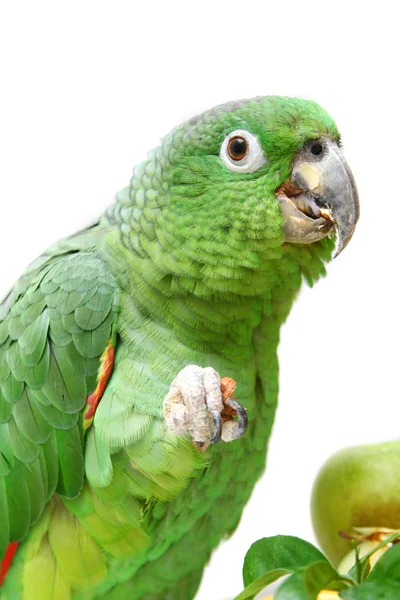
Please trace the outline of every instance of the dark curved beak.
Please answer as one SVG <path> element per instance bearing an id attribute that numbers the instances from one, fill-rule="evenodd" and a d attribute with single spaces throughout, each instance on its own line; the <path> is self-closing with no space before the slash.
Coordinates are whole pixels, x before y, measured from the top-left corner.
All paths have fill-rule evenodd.
<path id="1" fill-rule="evenodd" d="M 334 224 L 337 231 L 338 240 L 334 258 L 339 255 L 349 242 L 354 232 L 360 214 L 358 194 L 354 178 L 340 148 L 332 140 L 324 139 L 324 146 L 325 150 L 322 157 L 317 157 L 313 160 L 300 154 L 293 167 L 292 176 L 293 183 L 304 191 L 305 195 L 313 201 L 320 208 L 321 216 L 326 220 Z"/>

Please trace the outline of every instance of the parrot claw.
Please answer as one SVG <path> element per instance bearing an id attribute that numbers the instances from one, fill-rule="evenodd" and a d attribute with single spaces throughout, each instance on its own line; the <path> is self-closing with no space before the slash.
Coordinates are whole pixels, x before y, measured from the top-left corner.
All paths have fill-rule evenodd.
<path id="1" fill-rule="evenodd" d="M 168 426 L 176 435 L 183 435 L 189 433 L 195 446 L 204 452 L 210 444 L 215 444 L 222 440 L 228 442 L 239 438 L 247 430 L 247 413 L 240 403 L 230 397 L 225 401 L 226 396 L 232 393 L 236 384 L 232 379 L 228 378 L 221 379 L 220 375 L 211 367 L 202 368 L 196 365 L 189 365 L 180 371 L 172 383 L 163 404 L 164 416 Z M 237 421 L 232 417 L 238 416 Z"/>
<path id="2" fill-rule="evenodd" d="M 212 411 L 211 414 L 212 419 L 213 423 L 213 434 L 210 440 L 211 445 L 212 444 L 216 444 L 221 440 L 222 430 L 222 422 L 221 415 L 220 413 L 216 411 Z"/>

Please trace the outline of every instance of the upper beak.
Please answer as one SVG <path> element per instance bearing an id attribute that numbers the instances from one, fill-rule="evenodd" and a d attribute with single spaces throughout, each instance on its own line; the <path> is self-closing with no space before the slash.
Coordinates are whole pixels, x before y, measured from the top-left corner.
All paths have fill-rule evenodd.
<path id="1" fill-rule="evenodd" d="M 348 165 L 344 158 L 341 150 L 337 144 L 328 139 L 323 139 L 324 152 L 319 156 L 313 156 L 308 152 L 302 150 L 295 161 L 292 172 L 292 183 L 303 192 L 309 205 L 315 207 L 313 211 L 317 222 L 322 218 L 334 225 L 337 231 L 338 239 L 334 257 L 338 256 L 348 243 L 353 235 L 359 216 L 359 198 L 354 178 Z"/>

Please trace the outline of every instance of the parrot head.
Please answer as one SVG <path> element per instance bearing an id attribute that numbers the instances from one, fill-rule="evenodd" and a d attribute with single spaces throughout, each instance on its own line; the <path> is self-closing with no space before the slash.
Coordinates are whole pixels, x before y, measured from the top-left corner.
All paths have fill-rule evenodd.
<path id="1" fill-rule="evenodd" d="M 272 96 L 230 103 L 211 109 L 179 126 L 163 139 L 161 145 L 150 153 L 147 161 L 136 167 L 130 187 L 120 195 L 108 214 L 111 221 L 118 223 L 123 248 L 135 253 L 145 264 L 137 267 L 140 273 L 146 273 L 147 285 L 163 289 L 163 293 L 186 291 L 205 298 L 221 298 L 223 294 L 258 297 L 264 295 L 288 273 L 292 273 L 298 289 L 301 281 L 296 274 L 300 274 L 311 284 L 325 272 L 324 263 L 331 258 L 336 242 L 336 256 L 340 253 L 352 237 L 359 215 L 359 202 L 354 178 L 342 154 L 339 132 L 332 118 L 316 103 L 295 98 Z"/>
<path id="2" fill-rule="evenodd" d="M 336 256 L 340 253 L 352 237 L 359 215 L 359 203 L 355 181 L 342 153 L 339 132 L 332 118 L 316 103 L 295 98 L 272 96 L 229 103 L 210 110 L 180 126 L 164 139 L 158 154 L 158 166 L 166 181 L 165 217 L 178 244 L 193 243 L 196 249 L 222 256 L 233 256 L 236 250 L 244 257 L 244 247 L 260 255 L 272 256 L 273 252 L 285 244 L 313 244 L 336 233 Z"/>

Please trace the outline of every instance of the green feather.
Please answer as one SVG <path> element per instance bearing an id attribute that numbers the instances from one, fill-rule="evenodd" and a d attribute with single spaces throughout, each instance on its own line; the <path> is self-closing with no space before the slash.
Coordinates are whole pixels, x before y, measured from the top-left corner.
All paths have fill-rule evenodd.
<path id="1" fill-rule="evenodd" d="M 48 296 L 52 294 L 57 291 L 59 287 L 59 283 L 55 281 L 50 277 L 46 276 L 46 278 L 45 276 L 40 284 L 40 289 L 42 293 L 42 294 L 46 296 L 47 305 L 50 306 L 49 302 L 48 301 Z"/>
<path id="2" fill-rule="evenodd" d="M 152 417 L 147 414 L 142 414 L 132 411 L 130 415 L 127 418 L 120 421 L 111 421 L 108 427 L 102 427 L 99 433 L 100 436 L 103 441 L 110 446 L 115 447 L 120 447 L 133 442 L 143 436 L 147 430 L 151 427 L 152 421 Z"/>
<path id="3" fill-rule="evenodd" d="M 14 466 L 14 459 L 13 448 L 11 443 L 8 424 L 0 424 L 0 451 L 4 457 L 6 462 L 12 467 Z"/>
<path id="4" fill-rule="evenodd" d="M 101 311 L 103 314 L 107 311 L 106 317 L 108 315 L 110 307 L 113 305 L 114 294 L 114 290 L 111 286 L 103 287 L 104 288 L 101 292 L 100 288 L 97 293 L 90 298 L 85 304 L 88 309 L 97 312 Z"/>
<path id="5" fill-rule="evenodd" d="M 55 291 L 49 294 L 46 294 L 46 298 L 47 306 L 50 308 L 57 308 L 65 302 L 66 300 L 65 292 L 64 291 L 60 289 L 56 289 Z"/>
<path id="6" fill-rule="evenodd" d="M 85 484 L 81 492 L 77 498 L 72 499 L 64 498 L 62 499 L 65 506 L 75 515 L 79 518 L 82 518 L 91 515 L 94 511 L 94 504 L 93 499 L 87 484 Z"/>
<path id="7" fill-rule="evenodd" d="M 24 325 L 20 316 L 16 316 L 18 317 L 13 317 L 9 319 L 8 324 L 8 333 L 9 337 L 13 340 L 18 340 L 23 333 L 25 329 L 25 325 Z"/>
<path id="8" fill-rule="evenodd" d="M 66 315 L 74 312 L 78 307 L 83 305 L 90 301 L 90 299 L 96 294 L 96 290 L 94 287 L 91 291 L 85 292 L 75 291 L 68 293 L 67 299 L 65 303 L 62 307 L 62 313 Z"/>
<path id="9" fill-rule="evenodd" d="M 5 481 L 4 477 L 0 475 L 0 562 L 7 548 L 9 541 L 9 523 L 8 506 Z"/>
<path id="10" fill-rule="evenodd" d="M 16 380 L 12 373 L 9 373 L 8 377 L 1 386 L 2 393 L 7 402 L 14 402 L 18 401 L 21 397 L 23 392 L 24 386 L 24 382 Z"/>
<path id="11" fill-rule="evenodd" d="M 21 349 L 21 356 L 24 363 L 27 367 L 32 367 L 38 363 L 44 351 L 45 346 L 47 342 L 47 336 L 49 325 L 49 318 L 47 310 L 44 310 L 36 320 L 27 326 L 20 338 L 18 339 L 18 343 Z"/>
<path id="12" fill-rule="evenodd" d="M 66 413 L 58 409 L 51 405 L 45 405 L 41 402 L 37 402 L 37 408 L 44 418 L 48 422 L 50 426 L 56 429 L 64 430 L 68 430 L 77 424 L 79 417 L 79 413 L 71 413 L 73 414 Z M 36 391 L 35 396 L 36 398 Z"/>
<path id="13" fill-rule="evenodd" d="M 81 331 L 72 335 L 74 343 L 78 351 L 83 357 L 92 358 L 99 357 L 106 347 L 111 334 L 111 327 L 104 329 L 99 329 L 92 331 Z"/>
<path id="14" fill-rule="evenodd" d="M 49 371 L 50 363 L 50 350 L 48 342 L 45 347 L 44 351 L 38 363 L 28 370 L 25 377 L 25 381 L 30 388 L 34 390 L 40 389 L 45 383 L 47 379 Z"/>
<path id="15" fill-rule="evenodd" d="M 10 472 L 10 466 L 5 456 L 0 450 L 0 477 L 4 477 L 8 475 Z"/>
<path id="16" fill-rule="evenodd" d="M 39 456 L 41 468 L 43 474 L 43 478 L 47 480 L 47 486 L 45 486 L 45 500 L 46 502 L 51 498 L 55 491 L 58 483 L 59 473 L 59 464 L 57 454 L 57 444 L 55 434 L 53 431 L 51 438 L 41 447 L 41 452 Z"/>
<path id="17" fill-rule="evenodd" d="M 42 444 L 49 439 L 51 432 L 51 428 L 49 424 L 42 415 L 39 410 L 33 396 L 29 394 L 29 390 L 25 389 L 20 400 L 15 405 L 13 413 L 16 425 L 26 438 L 34 444 Z"/>
<path id="18" fill-rule="evenodd" d="M 72 600 L 71 587 L 70 585 L 60 572 L 48 538 L 46 536 L 41 542 L 38 548 L 35 548 L 28 556 L 24 568 L 23 577 L 24 593 L 23 600 L 57 600 Z"/>
<path id="19" fill-rule="evenodd" d="M 82 278 L 79 276 L 75 278 L 73 272 L 69 267 L 65 268 L 58 278 L 56 275 L 55 279 L 60 282 L 60 286 L 63 291 L 69 294 L 74 293 L 80 285 Z"/>
<path id="20" fill-rule="evenodd" d="M 75 310 L 74 312 L 67 314 L 62 314 L 61 317 L 62 328 L 67 332 L 71 334 L 81 333 L 82 329 L 77 323 L 75 315 Z"/>
<path id="21" fill-rule="evenodd" d="M 31 285 L 27 288 L 26 293 L 26 298 L 29 305 L 32 306 L 43 301 L 43 293 L 40 288 L 40 281 L 32 281 Z M 38 312 L 34 309 L 33 314 L 37 313 L 33 320 L 39 315 L 41 311 Z M 45 304 L 43 304 L 44 309 Z"/>
<path id="22" fill-rule="evenodd" d="M 17 468 L 13 469 L 5 479 L 8 506 L 9 524 L 9 537 L 10 541 L 19 541 L 23 539 L 28 532 L 31 522 L 31 508 L 28 487 L 18 465 Z"/>
<path id="23" fill-rule="evenodd" d="M 44 506 L 45 498 L 45 494 L 44 483 L 40 467 L 40 461 L 39 458 L 27 466 L 21 465 L 21 475 L 25 480 L 28 490 L 30 500 L 31 514 L 31 523 L 35 523 L 41 515 Z"/>
<path id="24" fill-rule="evenodd" d="M 33 294 L 29 296 L 29 301 L 33 303 L 22 313 L 21 318 L 23 325 L 28 326 L 37 319 L 44 310 L 46 306 L 46 301 L 43 297 L 41 292 L 39 291 L 40 298 L 37 300 L 35 300 L 35 296 Z"/>
<path id="25" fill-rule="evenodd" d="M 3 395 L 2 396 L 1 387 L 0 390 L 0 424 L 7 423 L 9 420 L 12 413 L 13 408 L 13 404 L 7 402 Z"/>
<path id="26" fill-rule="evenodd" d="M 97 433 L 95 427 L 91 427 L 86 437 L 85 464 L 85 471 L 89 482 L 95 487 L 105 487 L 111 483 L 113 471 L 109 447 L 101 439 Z"/>
<path id="27" fill-rule="evenodd" d="M 86 331 L 92 331 L 98 328 L 105 320 L 109 313 L 111 308 L 110 303 L 105 310 L 97 310 L 99 311 L 92 310 L 86 305 L 78 307 L 75 311 L 74 315 L 75 315 L 76 322 L 80 328 Z"/>
<path id="28" fill-rule="evenodd" d="M 54 508 L 52 506 L 48 506 L 32 533 L 28 540 L 25 548 L 26 558 L 23 565 L 22 576 L 22 580 L 24 591 L 23 600 L 55 600 L 72 600 L 70 584 L 64 579 L 60 572 L 47 535 Z"/>
<path id="29" fill-rule="evenodd" d="M 50 363 L 48 379 L 42 389 L 43 392 L 53 405 L 61 411 L 68 413 L 73 413 L 83 408 L 87 396 L 85 381 L 77 377 L 65 356 L 63 350 L 50 343 Z"/>
<path id="30" fill-rule="evenodd" d="M 76 370 L 82 375 L 87 378 L 97 374 L 99 369 L 99 360 L 98 355 L 94 358 L 88 358 L 81 355 L 74 344 L 70 342 L 65 348 L 66 356 L 72 368 Z M 92 388 L 88 387 L 88 391 Z"/>
<path id="31" fill-rule="evenodd" d="M 4 384 L 8 378 L 9 376 L 10 370 L 9 366 L 8 361 L 4 359 L 4 353 L 7 357 L 8 352 L 5 348 L 3 351 L 2 359 L 0 361 L 0 386 Z"/>
<path id="32" fill-rule="evenodd" d="M 53 513 L 49 528 L 49 539 L 51 547 L 57 561 L 60 571 L 67 581 L 82 590 L 90 587 L 102 581 L 107 576 L 107 569 L 104 557 L 98 545 L 93 539 L 77 522 L 75 518 L 66 508 L 59 504 Z"/>
<path id="33" fill-rule="evenodd" d="M 82 444 L 78 424 L 71 429 L 66 431 L 60 430 L 56 430 L 56 439 L 60 470 L 59 475 L 59 482 L 57 488 L 58 493 L 67 497 L 72 498 L 77 497 L 83 487 L 84 473 L 84 461 Z"/>
<path id="34" fill-rule="evenodd" d="M 70 343 L 72 339 L 71 334 L 67 332 L 63 326 L 60 312 L 56 309 L 49 308 L 50 328 L 50 336 L 52 340 L 55 344 L 60 346 L 64 346 Z"/>
<path id="35" fill-rule="evenodd" d="M 18 427 L 13 416 L 12 416 L 8 423 L 9 433 L 9 437 L 13 453 L 18 460 L 24 463 L 25 462 L 30 463 L 37 459 L 39 452 L 39 447 L 30 441 L 22 432 Z"/>
<path id="36" fill-rule="evenodd" d="M 28 369 L 23 363 L 21 357 L 20 349 L 18 343 L 13 342 L 6 353 L 6 357 L 8 365 L 10 370 L 18 381 L 24 381 L 28 371 Z"/>
<path id="37" fill-rule="evenodd" d="M 8 321 L 2 321 L 0 317 L 0 345 L 4 343 L 8 337 L 9 333 L 8 329 L 9 325 Z M 1 306 L 0 304 L 0 308 L 1 310 Z"/>

